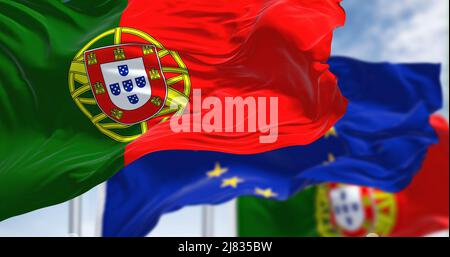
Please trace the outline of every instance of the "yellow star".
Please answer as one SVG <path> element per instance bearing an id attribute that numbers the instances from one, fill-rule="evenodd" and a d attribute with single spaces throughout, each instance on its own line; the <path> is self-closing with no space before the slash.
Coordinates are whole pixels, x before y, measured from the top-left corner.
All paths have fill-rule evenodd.
<path id="1" fill-rule="evenodd" d="M 218 162 L 217 162 L 213 170 L 207 172 L 207 176 L 211 178 L 214 177 L 220 177 L 220 176 L 228 171 L 228 168 L 222 168 Z"/>
<path id="2" fill-rule="evenodd" d="M 255 194 L 262 196 L 266 198 L 276 197 L 277 195 L 276 193 L 271 190 L 271 188 L 263 189 L 259 188 L 255 188 Z"/>
<path id="3" fill-rule="evenodd" d="M 227 179 L 223 179 L 222 182 L 221 187 L 232 186 L 230 187 L 236 188 L 238 183 L 244 182 L 243 181 L 243 180 L 235 176 L 236 177 L 232 177 Z"/>
<path id="4" fill-rule="evenodd" d="M 325 133 L 324 138 L 326 139 L 331 136 L 337 137 L 337 133 L 335 127 L 332 127 Z"/>
<path id="5" fill-rule="evenodd" d="M 328 156 L 328 160 L 323 162 L 324 165 L 327 165 L 335 161 L 335 158 L 333 154 L 331 153 L 329 153 Z"/>

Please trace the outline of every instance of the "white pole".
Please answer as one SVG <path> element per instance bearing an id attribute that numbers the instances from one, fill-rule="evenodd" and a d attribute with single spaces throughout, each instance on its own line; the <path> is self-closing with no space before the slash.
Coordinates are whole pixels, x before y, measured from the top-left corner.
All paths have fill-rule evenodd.
<path id="1" fill-rule="evenodd" d="M 214 208 L 213 206 L 205 205 L 203 206 L 202 207 L 202 236 L 205 237 L 210 237 L 214 236 Z"/>
<path id="2" fill-rule="evenodd" d="M 69 227 L 68 225 L 69 236 L 73 237 L 82 236 L 82 227 L 81 229 L 82 221 L 82 197 L 80 196 L 69 201 Z"/>
<path id="3" fill-rule="evenodd" d="M 102 232 L 103 216 L 105 203 L 106 195 L 106 190 L 107 182 L 104 182 L 98 186 L 98 200 L 96 218 L 95 231 L 95 235 L 96 237 L 100 237 L 102 236 Z"/>
<path id="4" fill-rule="evenodd" d="M 239 198 L 236 198 L 231 201 L 231 207 L 232 209 L 230 217 L 231 223 L 230 225 L 232 229 L 231 230 L 231 235 L 229 236 L 236 237 L 238 236 L 238 230 L 237 226 L 238 226 L 237 214 L 238 210 L 237 208 L 238 204 L 237 205 L 238 199 Z"/>

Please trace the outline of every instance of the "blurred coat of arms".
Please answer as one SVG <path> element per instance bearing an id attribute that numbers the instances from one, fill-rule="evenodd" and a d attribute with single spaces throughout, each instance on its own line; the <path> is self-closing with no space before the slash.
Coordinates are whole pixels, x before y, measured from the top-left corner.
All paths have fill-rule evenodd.
<path id="1" fill-rule="evenodd" d="M 396 212 L 397 211 L 395 197 L 393 194 L 381 191 L 373 188 L 333 183 L 319 185 L 316 197 L 316 215 L 318 230 L 322 236 L 365 236 L 370 233 L 375 233 L 381 236 L 389 235 L 395 224 Z"/>

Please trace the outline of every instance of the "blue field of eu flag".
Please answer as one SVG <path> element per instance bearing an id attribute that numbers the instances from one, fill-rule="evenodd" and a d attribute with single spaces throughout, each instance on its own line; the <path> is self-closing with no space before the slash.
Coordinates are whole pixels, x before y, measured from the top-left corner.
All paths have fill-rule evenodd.
<path id="1" fill-rule="evenodd" d="M 306 186 L 323 182 L 338 182 L 376 187 L 386 191 L 398 191 L 406 186 L 420 167 L 428 146 L 438 141 L 434 132 L 429 123 L 429 116 L 443 105 L 439 78 L 440 66 L 436 64 L 407 64 L 369 63 L 347 58 L 337 57 L 329 60 L 332 72 L 337 75 L 340 89 L 349 100 L 347 112 L 341 120 L 321 139 L 307 146 L 295 146 L 253 155 L 240 155 L 201 151 L 163 151 L 149 154 L 129 165 L 112 177 L 107 183 L 107 191 L 103 222 L 103 236 L 145 236 L 156 224 L 161 215 L 187 205 L 220 203 L 242 195 L 254 195 L 260 197 L 278 199 L 286 199 Z"/>

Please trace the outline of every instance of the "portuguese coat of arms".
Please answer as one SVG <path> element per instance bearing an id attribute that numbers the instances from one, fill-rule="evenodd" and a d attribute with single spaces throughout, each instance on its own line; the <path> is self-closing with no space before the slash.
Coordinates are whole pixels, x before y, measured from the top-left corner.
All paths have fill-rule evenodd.
<path id="1" fill-rule="evenodd" d="M 147 120 L 159 112 L 164 105 L 167 93 L 167 86 L 161 67 L 155 46 L 143 44 L 121 44 L 89 50 L 84 53 L 86 69 L 93 94 L 101 110 L 109 117 L 117 122 L 124 124 L 133 124 Z"/>

